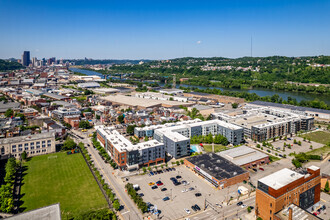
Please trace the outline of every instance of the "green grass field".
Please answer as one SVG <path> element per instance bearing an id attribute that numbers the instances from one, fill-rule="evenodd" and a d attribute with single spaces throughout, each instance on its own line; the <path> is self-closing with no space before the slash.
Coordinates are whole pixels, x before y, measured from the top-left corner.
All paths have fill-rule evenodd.
<path id="1" fill-rule="evenodd" d="M 324 144 L 326 144 L 330 142 L 330 132 L 320 131 L 316 131 L 318 132 L 314 132 L 301 136 L 304 137 L 312 139 L 310 140 L 312 141 Z"/>
<path id="2" fill-rule="evenodd" d="M 97 209 L 107 207 L 106 201 L 81 154 L 68 155 L 64 152 L 51 154 L 33 157 L 29 161 L 25 163 L 27 169 L 24 173 L 23 180 L 21 191 L 22 199 L 23 203 L 20 208 L 26 211 L 38 208 L 56 203 L 60 203 L 60 206 L 62 214 L 62 219 L 64 219 L 75 214 L 93 209 Z"/>
<path id="3" fill-rule="evenodd" d="M 227 149 L 227 147 L 222 145 L 214 145 L 214 152 L 217 152 L 222 151 Z M 204 146 L 204 150 L 207 152 L 212 152 L 212 145 L 202 145 Z"/>
<path id="4" fill-rule="evenodd" d="M 324 146 L 320 148 L 312 150 L 308 152 L 306 152 L 306 154 L 311 155 L 321 155 L 330 153 L 330 145 L 325 145 L 327 146 Z"/>

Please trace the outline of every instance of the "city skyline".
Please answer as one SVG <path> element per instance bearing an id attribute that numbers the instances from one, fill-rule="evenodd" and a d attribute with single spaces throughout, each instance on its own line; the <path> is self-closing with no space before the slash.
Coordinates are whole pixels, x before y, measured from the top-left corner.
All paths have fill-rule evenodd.
<path id="1" fill-rule="evenodd" d="M 308 1 L 216 1 L 202 2 L 192 1 L 168 2 L 164 4 L 147 1 L 137 2 L 128 1 L 125 5 L 117 2 L 97 1 L 92 6 L 86 1 L 79 1 L 79 5 L 74 2 L 57 1 L 56 4 L 50 2 L 38 1 L 29 2 L 23 1 L 1 1 L 0 6 L 0 26 L 7 32 L 0 36 L 0 58 L 19 58 L 23 51 L 31 51 L 31 57 L 54 57 L 66 59 L 81 59 L 85 58 L 100 59 L 168 59 L 182 57 L 226 57 L 233 58 L 251 55 L 251 38 L 253 38 L 253 56 L 260 57 L 277 55 L 284 56 L 306 56 L 329 55 L 330 47 L 329 39 L 330 31 L 327 27 L 330 17 L 329 13 L 330 5 L 329 1 L 317 1 L 312 3 Z"/>

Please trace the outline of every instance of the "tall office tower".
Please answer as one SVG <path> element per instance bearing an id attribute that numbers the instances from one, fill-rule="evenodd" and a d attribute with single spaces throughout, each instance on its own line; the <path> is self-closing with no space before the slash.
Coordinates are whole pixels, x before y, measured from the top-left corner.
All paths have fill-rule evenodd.
<path id="1" fill-rule="evenodd" d="M 23 55 L 22 56 L 22 65 L 27 66 L 29 66 L 30 62 L 30 51 L 24 51 Z"/>
<path id="2" fill-rule="evenodd" d="M 38 61 L 36 57 L 33 57 L 32 60 L 32 66 L 37 66 L 37 63 Z"/>

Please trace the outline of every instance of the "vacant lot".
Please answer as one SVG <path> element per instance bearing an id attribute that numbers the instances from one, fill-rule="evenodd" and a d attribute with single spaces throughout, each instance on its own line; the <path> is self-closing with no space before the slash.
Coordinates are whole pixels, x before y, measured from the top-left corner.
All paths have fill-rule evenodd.
<path id="1" fill-rule="evenodd" d="M 312 139 L 310 140 L 312 141 L 324 144 L 326 144 L 330 142 L 330 132 L 322 131 L 318 131 L 316 132 L 312 132 L 303 136 L 304 137 Z"/>
<path id="2" fill-rule="evenodd" d="M 327 146 L 324 146 L 320 148 L 312 150 L 313 151 L 306 152 L 306 154 L 313 155 L 321 155 L 330 153 L 330 147 L 329 145 L 325 145 Z"/>
<path id="3" fill-rule="evenodd" d="M 20 208 L 26 211 L 56 203 L 60 203 L 61 210 L 63 219 L 81 212 L 106 207 L 106 201 L 101 192 L 96 182 L 86 164 L 81 154 L 67 155 L 63 152 L 59 153 L 39 156 L 31 158 L 25 165 L 26 170 L 23 177 L 23 184 L 21 189 L 22 201 L 23 203 Z"/>

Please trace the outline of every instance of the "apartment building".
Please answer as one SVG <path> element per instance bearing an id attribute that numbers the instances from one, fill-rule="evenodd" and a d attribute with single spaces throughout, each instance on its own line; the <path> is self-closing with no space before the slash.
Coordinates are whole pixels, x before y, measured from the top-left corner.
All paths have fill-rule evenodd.
<path id="1" fill-rule="evenodd" d="M 18 159 L 23 151 L 25 151 L 26 152 L 28 156 L 33 156 L 45 154 L 54 152 L 56 151 L 55 144 L 55 133 L 53 132 L 49 132 L 45 133 L 42 133 L 33 135 L 13 137 L 12 138 L 0 139 L 0 155 L 1 155 L 0 159 L 3 157 L 7 157 L 12 155 Z"/>
<path id="2" fill-rule="evenodd" d="M 256 215 L 261 218 L 270 220 L 277 219 L 275 214 L 292 204 L 294 204 L 305 210 L 310 211 L 318 206 L 320 201 L 321 177 L 319 168 L 315 166 L 311 166 L 304 170 L 300 170 L 299 173 L 286 168 L 258 180 L 258 184 L 256 192 Z"/>
<path id="3" fill-rule="evenodd" d="M 65 108 L 62 107 L 58 108 L 58 109 L 51 112 L 51 117 L 55 118 L 59 120 L 65 119 L 64 118 L 65 116 L 76 115 L 80 115 L 81 113 L 82 112 L 78 109 L 74 108 Z"/>
<path id="4" fill-rule="evenodd" d="M 212 118 L 218 119 L 226 122 L 240 126 L 244 128 L 244 136 L 260 142 L 277 137 L 285 136 L 296 133 L 302 130 L 307 131 L 313 129 L 314 125 L 314 118 L 310 116 L 302 115 L 286 111 L 264 107 L 254 107 L 252 108 L 247 108 L 239 113 L 235 112 L 221 113 L 213 113 Z"/>
<path id="5" fill-rule="evenodd" d="M 120 169 L 125 170 L 134 170 L 142 166 L 149 166 L 159 164 L 165 162 L 165 149 L 164 144 L 159 142 L 156 140 L 152 140 L 134 145 L 127 139 L 123 136 L 113 127 L 106 127 L 102 125 L 100 126 L 96 126 L 97 134 L 97 139 L 106 150 L 111 157 L 116 163 Z"/>

